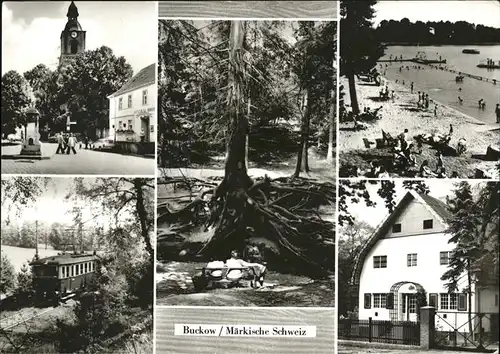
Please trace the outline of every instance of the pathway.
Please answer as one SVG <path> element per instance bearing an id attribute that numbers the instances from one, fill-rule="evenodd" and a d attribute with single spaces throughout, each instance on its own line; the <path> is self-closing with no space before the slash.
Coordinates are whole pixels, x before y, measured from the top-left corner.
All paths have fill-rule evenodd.
<path id="1" fill-rule="evenodd" d="M 14 160 L 2 159 L 1 174 L 83 174 L 106 175 L 129 175 L 154 176 L 156 165 L 155 159 L 82 149 L 77 149 L 77 155 L 55 154 L 58 144 L 46 143 L 42 143 L 42 155 L 51 157 L 47 160 Z M 21 146 L 6 146 L 2 147 L 2 155 L 10 155 L 19 154 Z"/>

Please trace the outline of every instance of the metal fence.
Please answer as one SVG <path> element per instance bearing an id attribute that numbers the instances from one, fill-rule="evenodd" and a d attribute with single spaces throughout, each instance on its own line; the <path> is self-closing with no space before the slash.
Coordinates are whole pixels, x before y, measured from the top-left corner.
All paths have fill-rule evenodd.
<path id="1" fill-rule="evenodd" d="M 471 312 L 470 315 L 466 312 L 450 312 L 440 311 L 435 313 L 435 323 L 436 335 L 435 339 L 436 347 L 440 348 L 483 349 L 492 351 L 498 347 L 499 335 L 499 317 L 498 313 L 483 313 Z"/>
<path id="2" fill-rule="evenodd" d="M 369 318 L 368 320 L 348 319 L 339 319 L 338 324 L 338 339 L 354 340 L 383 343 L 411 345 L 420 345 L 420 323 L 407 321 L 379 321 Z"/>

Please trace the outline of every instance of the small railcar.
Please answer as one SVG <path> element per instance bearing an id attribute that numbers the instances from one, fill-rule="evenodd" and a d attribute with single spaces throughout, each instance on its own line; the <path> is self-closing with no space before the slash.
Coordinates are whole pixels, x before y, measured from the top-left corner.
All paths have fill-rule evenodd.
<path id="1" fill-rule="evenodd" d="M 67 253 L 35 260 L 29 264 L 32 268 L 33 280 L 33 286 L 35 293 L 35 298 L 38 303 L 50 302 L 55 304 L 86 288 L 95 278 L 95 273 L 99 257 L 94 254 L 73 254 Z"/>

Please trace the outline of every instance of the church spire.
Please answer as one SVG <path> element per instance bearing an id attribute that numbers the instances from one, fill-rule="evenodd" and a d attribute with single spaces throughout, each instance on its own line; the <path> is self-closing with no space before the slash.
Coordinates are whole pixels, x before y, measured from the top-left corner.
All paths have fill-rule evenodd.
<path id="1" fill-rule="evenodd" d="M 79 15 L 78 10 L 75 4 L 74 5 L 74 1 L 72 1 L 68 9 L 67 16 L 69 20 L 75 20 L 77 19 Z"/>

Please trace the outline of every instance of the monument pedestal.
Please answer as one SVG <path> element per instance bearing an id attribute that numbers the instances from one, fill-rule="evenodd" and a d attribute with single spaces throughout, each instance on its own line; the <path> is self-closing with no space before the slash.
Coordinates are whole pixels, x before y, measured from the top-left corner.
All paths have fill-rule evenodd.
<path id="1" fill-rule="evenodd" d="M 23 156 L 41 156 L 41 145 L 39 141 L 40 135 L 38 130 L 39 126 L 39 113 L 34 109 L 29 109 L 26 113 L 27 117 L 25 129 L 25 138 L 23 142 L 23 146 L 20 155 Z"/>
<path id="2" fill-rule="evenodd" d="M 39 131 L 39 115 L 38 111 L 34 108 L 29 108 L 26 112 L 26 122 L 24 134 L 24 138 L 22 147 L 21 151 L 19 155 L 2 155 L 2 159 L 32 159 L 38 160 L 47 159 L 50 157 L 43 157 L 41 150 L 41 145 L 39 141 L 40 136 Z"/>
<path id="3" fill-rule="evenodd" d="M 28 145 L 30 144 L 24 144 L 20 153 L 20 156 L 26 156 L 31 157 L 42 156 L 41 150 L 41 146 L 38 142 L 38 144 Z"/>

